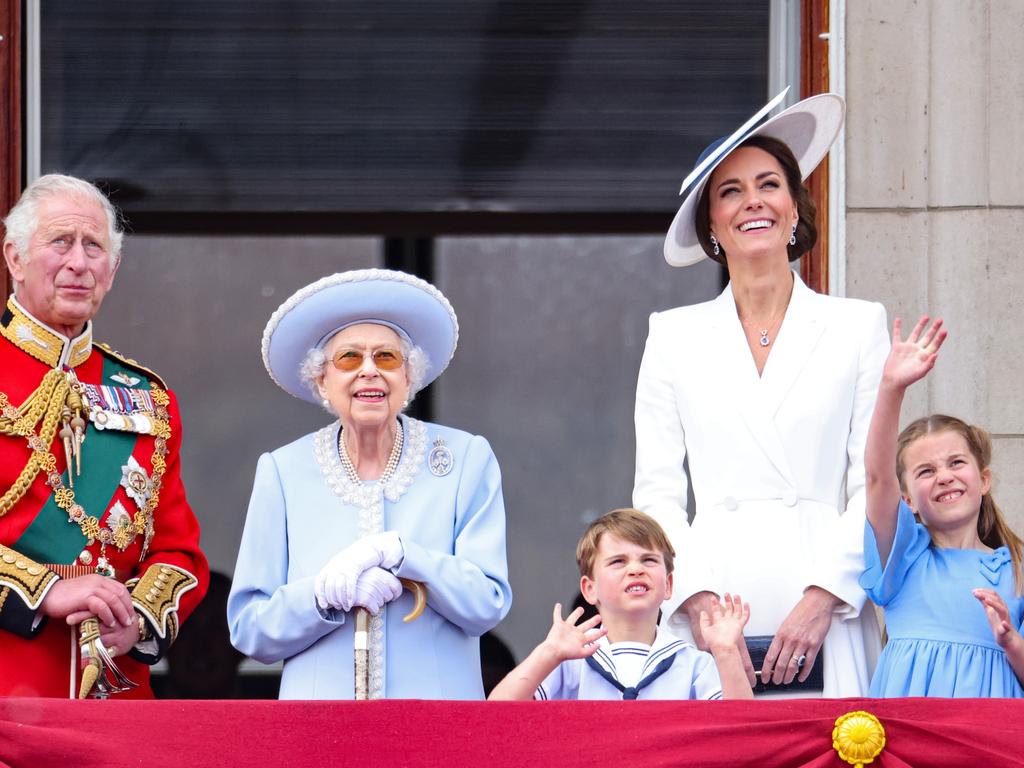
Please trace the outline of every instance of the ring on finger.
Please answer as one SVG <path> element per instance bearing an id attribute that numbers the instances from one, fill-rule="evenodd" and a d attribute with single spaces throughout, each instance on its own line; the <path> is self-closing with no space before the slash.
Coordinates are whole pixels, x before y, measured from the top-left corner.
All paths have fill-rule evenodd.
<path id="1" fill-rule="evenodd" d="M 805 665 L 806 661 L 806 655 L 802 654 L 798 655 L 794 654 L 791 659 L 789 663 L 795 663 L 798 669 L 801 669 Z"/>

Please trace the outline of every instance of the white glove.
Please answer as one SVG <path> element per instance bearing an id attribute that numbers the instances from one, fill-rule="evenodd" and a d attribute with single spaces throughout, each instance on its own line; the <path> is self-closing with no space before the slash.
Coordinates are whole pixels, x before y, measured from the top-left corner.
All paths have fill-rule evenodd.
<path id="1" fill-rule="evenodd" d="M 387 569 L 397 566 L 404 557 L 404 550 L 397 532 L 389 531 L 362 538 L 337 554 L 323 567 L 315 579 L 314 591 L 318 605 L 323 610 L 330 608 L 349 611 L 355 603 L 356 584 L 359 577 L 367 570 L 376 566 Z"/>
<path id="2" fill-rule="evenodd" d="M 383 606 L 402 595 L 403 588 L 401 582 L 391 572 L 380 567 L 373 567 L 363 572 L 356 582 L 355 595 L 353 606 L 361 606 L 365 608 L 372 614 L 377 615 Z"/>

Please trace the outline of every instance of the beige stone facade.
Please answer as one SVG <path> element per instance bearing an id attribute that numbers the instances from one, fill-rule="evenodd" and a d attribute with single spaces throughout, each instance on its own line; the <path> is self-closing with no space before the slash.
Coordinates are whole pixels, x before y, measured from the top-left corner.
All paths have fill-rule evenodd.
<path id="1" fill-rule="evenodd" d="M 951 332 L 934 373 L 911 393 L 903 410 L 906 421 L 929 412 L 948 412 L 987 428 L 994 436 L 995 497 L 1018 532 L 1024 532 L 1024 342 L 1020 330 L 1024 316 L 1024 41 L 1024 0 L 849 0 L 845 4 L 845 92 L 849 103 L 846 136 L 846 295 L 880 300 L 890 313 L 912 321 L 925 312 L 942 316 Z"/>

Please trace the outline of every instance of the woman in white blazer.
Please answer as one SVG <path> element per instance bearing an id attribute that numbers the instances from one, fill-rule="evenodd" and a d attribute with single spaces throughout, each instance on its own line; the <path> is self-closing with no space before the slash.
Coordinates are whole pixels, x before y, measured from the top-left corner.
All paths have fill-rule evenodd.
<path id="1" fill-rule="evenodd" d="M 822 696 L 865 696 L 879 648 L 878 624 L 857 579 L 863 569 L 864 481 L 863 448 L 888 343 L 885 310 L 878 304 L 819 295 L 807 288 L 788 265 L 812 248 L 817 238 L 814 204 L 802 182 L 827 152 L 841 127 L 845 104 L 830 93 L 801 102 L 756 126 L 785 94 L 781 94 L 735 133 L 708 148 L 683 186 L 686 197 L 666 238 L 665 255 L 671 265 L 684 266 L 709 256 L 728 267 L 730 283 L 714 301 L 653 314 L 638 381 L 635 417 L 637 448 L 634 506 L 654 516 L 666 529 L 679 555 L 675 595 L 663 611 L 669 626 L 703 646 L 697 617 L 725 592 L 738 593 L 752 606 L 746 637 L 772 637 L 756 674 L 778 686 L 802 681 L 822 671 Z M 697 509 L 687 510 L 687 484 L 691 485 Z"/>

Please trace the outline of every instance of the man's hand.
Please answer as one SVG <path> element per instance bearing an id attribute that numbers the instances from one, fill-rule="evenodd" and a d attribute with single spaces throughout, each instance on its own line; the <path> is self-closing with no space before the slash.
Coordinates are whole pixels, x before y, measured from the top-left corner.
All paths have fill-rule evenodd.
<path id="1" fill-rule="evenodd" d="M 130 594 L 125 586 L 114 579 L 95 574 L 89 574 L 79 577 L 57 580 L 49 590 L 40 607 L 43 613 L 50 618 L 64 619 L 68 625 L 76 625 L 89 618 L 96 617 L 104 627 L 113 628 L 119 625 L 123 627 L 134 627 L 136 619 Z"/>
<path id="2" fill-rule="evenodd" d="M 138 614 L 134 614 L 132 622 L 127 626 L 118 624 L 111 628 L 101 625 L 100 639 L 111 657 L 127 654 L 139 640 Z"/>

